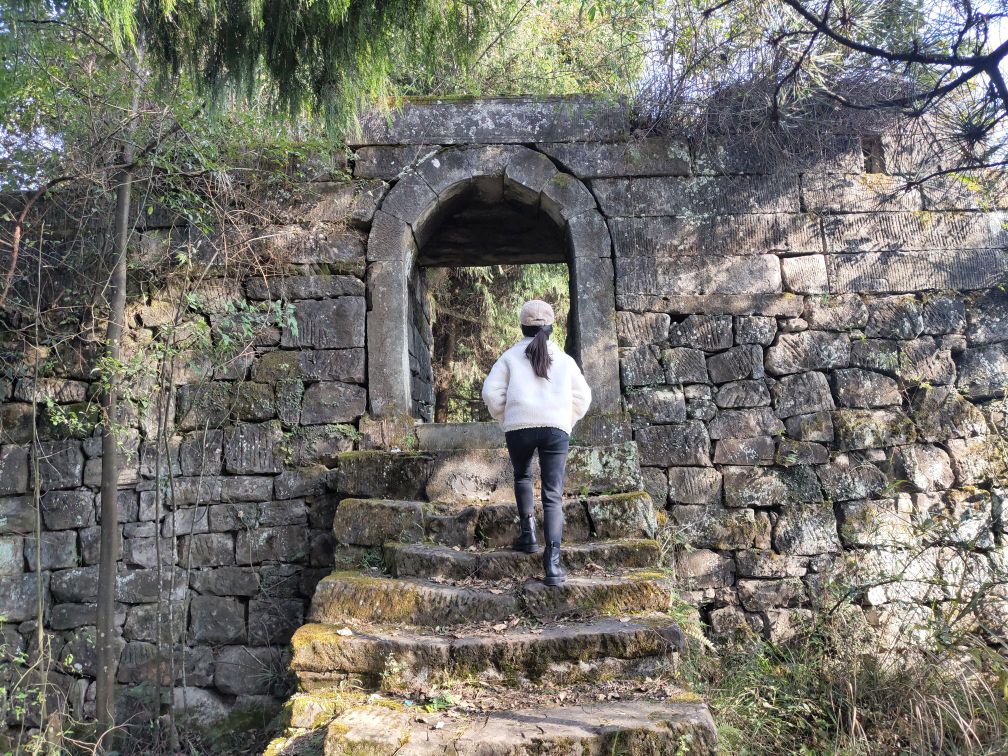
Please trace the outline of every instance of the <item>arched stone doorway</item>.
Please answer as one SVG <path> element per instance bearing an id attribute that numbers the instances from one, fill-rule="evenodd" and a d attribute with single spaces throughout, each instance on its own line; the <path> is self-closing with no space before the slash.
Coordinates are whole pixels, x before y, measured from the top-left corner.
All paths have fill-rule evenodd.
<path id="1" fill-rule="evenodd" d="M 416 394 L 424 389 L 416 384 L 415 370 L 411 371 L 411 345 L 414 353 L 414 369 L 423 334 L 418 334 L 411 300 L 419 279 L 418 265 L 443 222 L 475 200 L 485 207 L 504 202 L 551 224 L 559 234 L 562 252 L 570 272 L 571 303 L 568 350 L 579 362 L 595 394 L 592 413 L 596 418 L 618 416 L 621 409 L 611 242 L 608 229 L 592 195 L 580 180 L 559 170 L 545 155 L 525 147 L 509 145 L 440 150 L 428 157 L 391 189 L 375 215 L 367 246 L 369 302 L 367 316 L 367 342 L 370 409 L 374 417 L 416 416 Z M 502 259 L 455 260 L 451 264 L 490 264 L 528 261 Z"/>

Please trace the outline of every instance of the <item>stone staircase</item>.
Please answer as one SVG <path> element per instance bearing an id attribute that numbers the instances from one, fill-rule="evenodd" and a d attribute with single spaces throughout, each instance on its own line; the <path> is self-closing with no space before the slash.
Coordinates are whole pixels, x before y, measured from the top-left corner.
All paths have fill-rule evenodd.
<path id="1" fill-rule="evenodd" d="M 703 702 L 679 686 L 678 658 L 689 642 L 679 623 L 688 612 L 678 601 L 656 540 L 657 518 L 650 498 L 642 490 L 634 443 L 572 447 L 568 465 L 564 562 L 570 574 L 565 586 L 550 589 L 541 583 L 541 557 L 507 549 L 518 528 L 507 456 L 490 430 L 466 427 L 454 443 L 444 434 L 421 434 L 417 452 L 354 451 L 341 457 L 332 486 L 343 495 L 334 518 L 337 569 L 318 584 L 307 621 L 293 636 L 291 665 L 300 687 L 289 702 L 290 728 L 266 750 L 270 756 L 311 752 L 321 746 L 326 754 L 465 755 L 714 753 L 715 727 Z"/>

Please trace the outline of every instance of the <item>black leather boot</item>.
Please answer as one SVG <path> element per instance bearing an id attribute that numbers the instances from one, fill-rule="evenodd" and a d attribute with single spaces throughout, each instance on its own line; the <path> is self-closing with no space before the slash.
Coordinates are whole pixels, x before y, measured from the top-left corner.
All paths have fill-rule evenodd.
<path id="1" fill-rule="evenodd" d="M 543 553 L 544 578 L 543 583 L 548 586 L 559 586 L 564 583 L 567 574 L 561 564 L 560 559 L 561 551 L 559 542 L 547 540 Z"/>
<path id="2" fill-rule="evenodd" d="M 527 553 L 539 553 L 542 549 L 538 542 L 536 534 L 536 527 L 534 515 L 520 517 L 520 526 L 521 530 L 519 536 L 512 541 L 512 549 Z"/>

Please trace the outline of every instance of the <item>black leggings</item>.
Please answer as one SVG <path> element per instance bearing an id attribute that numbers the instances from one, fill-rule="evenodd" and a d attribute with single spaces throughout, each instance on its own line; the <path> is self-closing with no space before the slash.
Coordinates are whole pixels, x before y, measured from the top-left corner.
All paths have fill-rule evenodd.
<path id="1" fill-rule="evenodd" d="M 533 514 L 534 508 L 531 466 L 534 453 L 538 451 L 540 463 L 544 534 L 546 541 L 561 542 L 564 521 L 562 505 L 565 470 L 569 444 L 569 436 L 564 430 L 551 427 L 537 427 L 509 431 L 505 434 L 507 446 L 514 471 L 514 486 L 516 502 L 520 516 L 524 518 Z"/>

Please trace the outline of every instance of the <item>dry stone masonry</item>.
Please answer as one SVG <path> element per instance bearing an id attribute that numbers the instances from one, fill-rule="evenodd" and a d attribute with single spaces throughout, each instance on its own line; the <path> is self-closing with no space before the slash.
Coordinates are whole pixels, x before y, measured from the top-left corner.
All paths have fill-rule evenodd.
<path id="1" fill-rule="evenodd" d="M 997 174 L 983 193 L 947 177 L 906 190 L 899 174 L 866 173 L 861 134 L 844 135 L 784 160 L 726 147 L 692 148 L 678 139 L 636 136 L 618 108 L 578 98 L 410 103 L 389 122 L 377 116 L 350 147 L 353 181 L 319 175 L 283 224 L 264 229 L 260 242 L 283 256 L 285 272 L 240 282 L 211 278 L 183 314 L 194 327 L 228 328 L 237 304 L 283 300 L 294 322 L 259 329 L 247 350 L 209 372 L 199 359 L 180 360 L 163 470 L 155 469 L 156 420 L 142 415 L 127 420 L 119 495 L 122 558 L 117 588 L 121 684 L 135 686 L 160 676 L 175 697 L 213 717 L 241 707 L 269 708 L 289 693 L 292 669 L 302 690 L 289 706 L 295 734 L 334 717 L 327 753 L 391 732 L 414 743 L 423 733 L 398 713 L 319 704 L 321 693 L 346 680 L 374 687 L 393 669 L 415 680 L 452 664 L 456 673 L 536 679 L 582 664 L 584 674 L 628 679 L 674 661 L 684 637 L 666 611 L 669 588 L 690 602 L 715 640 L 746 630 L 782 641 L 848 587 L 865 618 L 886 634 L 1006 565 L 1005 387 L 1008 382 L 1008 192 Z M 536 564 L 504 549 L 515 526 L 503 441 L 493 426 L 409 427 L 432 412 L 430 313 L 425 307 L 423 264 L 474 264 L 508 260 L 568 261 L 572 285 L 571 344 L 596 392 L 597 406 L 578 431 L 568 480 L 569 588 L 553 594 L 528 581 Z M 38 584 L 61 666 L 55 678 L 81 712 L 92 707 L 101 440 L 38 419 L 40 442 L 32 452 L 32 398 L 79 409 L 92 394 L 89 355 L 52 352 L 47 375 L 36 377 L 8 339 L 0 379 L 0 610 L 6 647 L 24 648 L 33 629 Z M 553 734 L 606 754 L 613 741 L 594 725 L 606 716 L 651 747 L 713 748 L 709 714 L 684 699 L 608 702 Z M 438 229 L 452 222 L 453 240 L 472 240 L 495 211 L 533 219 L 542 254 L 487 231 L 482 252 L 447 242 Z M 170 292 L 154 292 L 130 303 L 129 338 L 143 344 L 175 318 Z M 908 172 L 928 156 L 899 150 L 885 134 L 886 165 Z M 524 743 L 528 731 L 495 714 L 487 724 L 505 742 Z M 142 243 L 170 245 L 175 232 L 153 215 Z M 40 486 L 41 543 L 35 540 L 34 469 Z M 449 624 L 458 630 L 449 642 L 431 631 Z M 485 629 L 515 619 L 519 625 L 501 632 Z M 532 619 L 547 630 L 529 635 Z"/>

